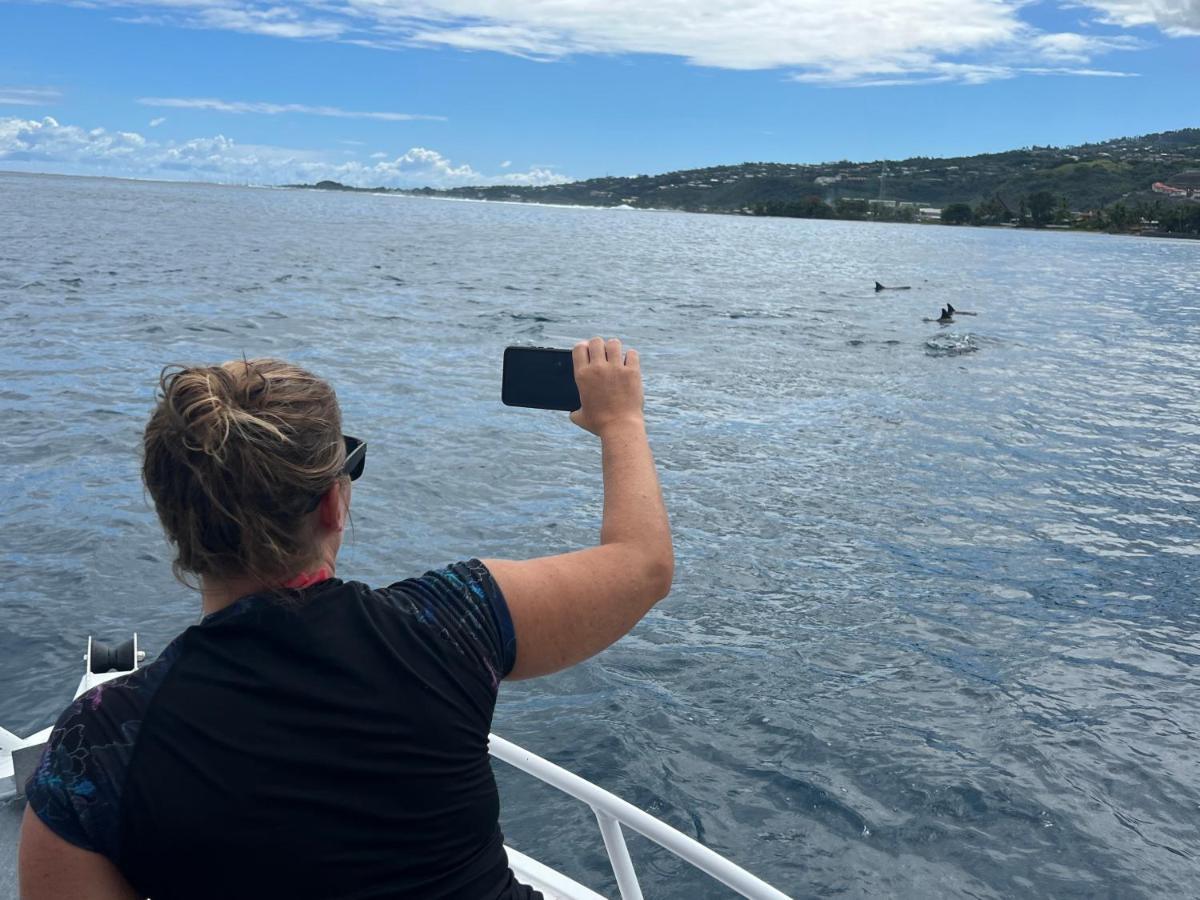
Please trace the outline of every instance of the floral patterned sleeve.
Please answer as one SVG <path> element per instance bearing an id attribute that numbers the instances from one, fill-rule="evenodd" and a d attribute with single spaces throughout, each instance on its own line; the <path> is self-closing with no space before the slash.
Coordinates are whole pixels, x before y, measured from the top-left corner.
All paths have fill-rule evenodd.
<path id="1" fill-rule="evenodd" d="M 511 617 L 504 596 L 485 565 L 477 559 L 470 559 L 393 585 L 387 590 L 394 599 L 402 598 L 418 622 L 453 646 L 488 683 L 493 694 L 502 679 L 510 673 L 515 663 L 516 641 Z"/>
<path id="2" fill-rule="evenodd" d="M 56 723 L 37 766 L 24 788 L 30 808 L 47 827 L 70 844 L 117 859 L 121 791 L 140 728 L 152 698 L 175 657 L 173 645 L 154 662 L 129 675 L 108 681 L 83 694 L 64 711 Z"/>

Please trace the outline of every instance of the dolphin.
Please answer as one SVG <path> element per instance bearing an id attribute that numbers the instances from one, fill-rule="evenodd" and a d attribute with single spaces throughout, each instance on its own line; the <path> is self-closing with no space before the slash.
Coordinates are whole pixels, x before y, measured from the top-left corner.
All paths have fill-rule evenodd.
<path id="1" fill-rule="evenodd" d="M 875 280 L 875 291 L 878 292 L 886 290 L 907 290 L 911 289 L 911 286 L 885 286 Z"/>

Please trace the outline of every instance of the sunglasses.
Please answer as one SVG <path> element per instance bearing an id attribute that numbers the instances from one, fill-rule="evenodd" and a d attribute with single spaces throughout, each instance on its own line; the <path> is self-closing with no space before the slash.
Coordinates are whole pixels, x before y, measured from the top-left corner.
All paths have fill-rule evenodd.
<path id="1" fill-rule="evenodd" d="M 338 477 L 348 476 L 351 481 L 357 480 L 364 473 L 367 442 L 348 435 L 343 435 L 345 446 L 346 456 L 345 461 L 338 473 Z M 322 494 L 313 498 L 305 512 L 310 513 L 319 506 Z"/>
<path id="2" fill-rule="evenodd" d="M 339 475 L 347 475 L 351 481 L 357 480 L 363 473 L 365 466 L 365 461 L 367 445 L 366 441 L 347 435 L 343 435 L 346 453 L 345 463 L 340 471 Z"/>

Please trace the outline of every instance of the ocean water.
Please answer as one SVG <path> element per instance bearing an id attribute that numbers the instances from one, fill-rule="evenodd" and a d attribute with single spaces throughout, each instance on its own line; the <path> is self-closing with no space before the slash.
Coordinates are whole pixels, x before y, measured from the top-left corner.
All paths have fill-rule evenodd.
<path id="1" fill-rule="evenodd" d="M 338 387 L 348 430 L 371 441 L 369 467 L 354 496 L 354 528 L 338 574 L 382 583 L 469 555 L 523 557 L 577 548 L 597 539 L 601 498 L 598 444 L 559 414 L 508 409 L 499 404 L 500 353 L 511 342 L 559 346 L 596 333 L 621 336 L 643 354 L 649 427 L 678 544 L 675 590 L 624 640 L 592 661 L 550 678 L 503 687 L 495 730 L 640 805 L 797 897 L 1176 897 L 1200 891 L 1200 526 L 1200 243 L 1087 235 L 466 203 L 394 197 L 0 174 L 0 725 L 23 734 L 48 724 L 71 698 L 87 634 L 117 639 L 137 629 L 152 654 L 198 617 L 198 599 L 171 578 L 169 555 L 138 480 L 138 443 L 162 365 L 276 354 L 314 369 Z M 497 764 L 509 843 L 615 896 L 602 841 L 587 809 Z M 629 841 L 648 898 L 725 897 L 720 886 L 637 837 Z M 0 808 L 0 885 L 11 891 L 17 807 Z M 979 313 L 945 327 L 924 321 L 946 303 Z M 874 279 L 913 289 L 875 294 Z"/>

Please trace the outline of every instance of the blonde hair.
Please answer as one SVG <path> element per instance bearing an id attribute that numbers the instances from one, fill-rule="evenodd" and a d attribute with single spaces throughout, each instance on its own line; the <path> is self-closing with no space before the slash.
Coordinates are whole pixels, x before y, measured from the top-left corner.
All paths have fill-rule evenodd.
<path id="1" fill-rule="evenodd" d="M 301 572 L 315 562 L 315 547 L 308 515 L 314 500 L 328 490 L 338 477 L 345 456 L 340 412 L 334 391 L 327 382 L 298 367 L 276 359 L 237 360 L 209 367 L 166 367 L 160 375 L 158 402 L 144 433 L 143 479 L 167 536 L 178 552 L 172 566 L 182 581 L 185 573 L 221 578 L 249 576 L 271 585 Z"/>

